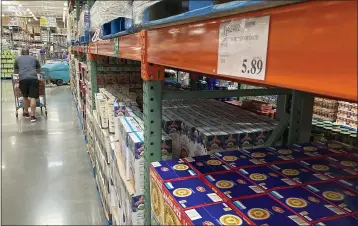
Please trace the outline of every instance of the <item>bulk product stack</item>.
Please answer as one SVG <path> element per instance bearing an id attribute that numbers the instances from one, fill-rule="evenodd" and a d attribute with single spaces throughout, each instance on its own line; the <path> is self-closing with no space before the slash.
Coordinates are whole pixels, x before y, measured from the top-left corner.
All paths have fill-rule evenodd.
<path id="1" fill-rule="evenodd" d="M 347 147 L 335 142 L 321 143 L 317 142 L 297 145 L 245 150 L 238 150 L 195 157 L 159 161 L 151 163 L 150 172 L 150 180 L 152 225 L 297 225 L 358 225 L 358 156 L 351 147 Z"/>
<path id="2" fill-rule="evenodd" d="M 139 85 L 126 80 L 124 75 L 134 76 L 125 72 L 120 72 L 122 80 L 128 82 L 116 85 L 110 83 L 98 85 L 104 87 L 94 94 L 96 110 L 93 111 L 93 115 L 87 117 L 88 126 L 87 133 L 89 137 L 93 136 L 89 150 L 97 169 L 96 177 L 99 184 L 102 198 L 106 213 L 111 213 L 113 223 L 122 225 L 139 224 L 144 224 L 144 173 L 144 117 L 136 101 L 141 99 L 134 91 L 139 89 Z M 181 100 L 163 102 L 163 127 L 161 149 L 163 160 L 169 160 L 175 157 L 199 156 L 211 153 L 230 151 L 236 150 L 241 147 L 251 148 L 263 144 L 272 131 L 276 122 L 269 118 L 257 115 L 226 103 L 214 100 L 197 100 L 192 103 Z M 109 73 L 101 75 L 110 77 Z M 128 64 L 127 71 L 131 68 Z M 92 130 L 90 123 L 94 126 Z"/>

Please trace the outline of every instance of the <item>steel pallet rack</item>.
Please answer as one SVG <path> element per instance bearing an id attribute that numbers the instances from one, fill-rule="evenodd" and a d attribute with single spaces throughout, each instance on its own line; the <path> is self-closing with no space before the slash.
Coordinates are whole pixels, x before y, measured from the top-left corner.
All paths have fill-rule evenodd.
<path id="1" fill-rule="evenodd" d="M 337 99 L 357 102 L 357 35 L 356 31 L 357 23 L 357 1 L 305 1 L 297 3 L 231 15 L 221 15 L 220 17 L 167 26 L 151 28 L 127 35 L 108 40 L 103 40 L 91 43 L 86 46 L 72 46 L 73 53 L 85 53 L 89 55 L 92 73 L 95 78 L 96 70 L 96 55 L 101 55 L 141 61 L 142 77 L 144 81 L 143 87 L 145 124 L 145 134 L 146 204 L 146 224 L 150 222 L 149 167 L 150 162 L 161 160 L 160 146 L 161 142 L 161 101 L 171 99 L 215 98 L 231 96 L 246 96 L 279 95 L 277 117 L 279 124 L 265 145 L 269 146 L 274 144 L 280 139 L 289 144 L 308 141 L 311 128 L 313 101 L 314 96 L 323 96 Z M 220 24 L 244 18 L 259 17 L 266 15 L 270 16 L 265 80 L 257 80 L 228 75 L 218 74 L 218 53 Z M 164 76 L 164 68 L 173 68 L 190 72 L 192 77 L 203 75 L 217 77 L 222 79 L 269 87 L 268 89 L 217 91 L 162 91 L 162 83 Z M 91 78 L 94 88 L 96 80 Z M 92 92 L 97 92 L 95 87 Z"/>

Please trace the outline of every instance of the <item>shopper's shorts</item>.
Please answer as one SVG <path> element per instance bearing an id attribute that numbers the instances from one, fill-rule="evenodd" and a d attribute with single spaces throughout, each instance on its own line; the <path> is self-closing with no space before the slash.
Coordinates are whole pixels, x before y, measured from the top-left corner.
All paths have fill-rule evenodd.
<path id="1" fill-rule="evenodd" d="M 25 79 L 19 81 L 19 86 L 20 90 L 22 93 L 23 97 L 32 98 L 39 98 L 39 81 L 36 79 Z"/>

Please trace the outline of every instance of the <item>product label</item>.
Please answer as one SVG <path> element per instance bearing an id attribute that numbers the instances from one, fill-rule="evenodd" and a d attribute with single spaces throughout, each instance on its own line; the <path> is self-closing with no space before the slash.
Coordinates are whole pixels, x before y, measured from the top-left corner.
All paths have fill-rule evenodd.
<path id="1" fill-rule="evenodd" d="M 261 80 L 265 80 L 267 50 L 270 18 L 270 16 L 262 16 L 264 17 L 237 19 L 226 22 L 220 24 L 218 55 L 218 64 L 217 73 L 219 74 L 236 76 L 246 78 Z"/>

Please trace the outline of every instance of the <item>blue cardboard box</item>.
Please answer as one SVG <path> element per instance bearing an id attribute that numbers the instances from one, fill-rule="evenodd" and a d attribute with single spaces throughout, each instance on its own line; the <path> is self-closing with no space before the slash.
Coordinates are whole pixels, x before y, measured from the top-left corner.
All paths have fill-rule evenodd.
<path id="1" fill-rule="evenodd" d="M 169 181 L 187 179 L 187 178 L 196 177 L 197 175 L 193 169 L 182 159 L 174 159 L 172 160 L 164 160 L 157 162 L 152 162 L 150 165 L 150 181 L 151 207 L 152 213 L 161 225 L 163 225 L 165 217 L 164 209 L 166 205 L 165 204 L 164 198 L 163 194 L 165 189 L 164 183 Z M 174 213 L 173 215 L 172 215 L 175 220 Z"/>
<path id="2" fill-rule="evenodd" d="M 234 200 L 243 198 L 248 197 L 256 196 L 264 193 L 264 190 L 258 186 L 254 184 L 241 175 L 235 172 L 227 172 L 229 173 L 215 174 L 210 174 L 205 176 L 205 179 L 207 179 L 208 183 L 220 196 L 226 200 Z"/>
<path id="3" fill-rule="evenodd" d="M 306 188 L 310 189 L 313 192 L 320 196 L 320 197 L 325 199 L 339 207 L 343 209 L 349 213 L 358 213 L 358 193 L 352 191 L 334 182 L 328 182 L 324 183 L 311 185 L 307 185 Z"/>
<path id="4" fill-rule="evenodd" d="M 351 216 L 347 216 L 340 218 L 336 219 L 332 219 L 330 220 L 317 222 L 314 226 L 357 226 L 358 224 L 358 219 L 355 218 Z"/>
<path id="5" fill-rule="evenodd" d="M 270 225 L 274 226 L 278 225 L 291 226 L 296 225 L 294 226 L 301 225 L 310 225 L 303 218 L 293 213 L 284 206 L 279 203 L 271 198 L 267 195 L 263 195 L 265 196 L 261 196 L 242 200 L 233 202 L 234 206 L 238 208 L 239 211 L 243 213 L 246 217 L 256 225 Z"/>
<path id="6" fill-rule="evenodd" d="M 312 155 L 313 156 L 334 156 L 343 154 L 347 153 L 343 148 L 343 146 L 336 144 L 327 143 L 315 142 L 310 142 L 312 143 L 295 144 L 291 146 L 300 150 L 302 150 L 306 152 L 310 152 Z"/>
<path id="7" fill-rule="evenodd" d="M 352 168 L 358 170 L 358 158 L 352 155 L 343 155 L 341 156 L 337 156 L 327 157 L 328 160 L 334 163 L 340 167 L 345 168 Z"/>
<path id="8" fill-rule="evenodd" d="M 248 156 L 259 160 L 264 163 L 275 163 L 287 161 L 291 161 L 293 160 L 289 158 L 278 154 L 269 148 L 259 148 L 255 149 L 243 149 L 238 151 L 240 151 Z"/>
<path id="9" fill-rule="evenodd" d="M 213 155 L 205 155 L 203 156 L 189 157 L 185 158 L 185 162 L 186 161 L 191 165 L 193 169 L 195 169 L 198 174 L 204 175 L 210 173 L 221 172 L 230 171 L 231 169 L 230 167 L 220 160 Z"/>
<path id="10" fill-rule="evenodd" d="M 335 206 L 330 204 L 330 203 L 311 192 L 301 187 L 296 187 L 294 188 L 284 189 L 276 191 L 271 191 L 270 194 L 275 198 L 282 204 L 289 208 L 297 214 L 303 217 L 310 222 L 314 222 L 326 219 L 330 219 L 330 218 L 345 214 L 345 212 L 339 208 Z"/>
<path id="11" fill-rule="evenodd" d="M 236 211 L 229 207 L 229 205 L 225 203 L 216 204 L 203 207 L 190 209 L 185 211 L 185 214 L 188 220 L 185 225 L 240 225 L 245 226 L 250 224 L 244 219 L 236 213 Z"/>
<path id="12" fill-rule="evenodd" d="M 184 209 L 191 208 L 198 206 L 217 203 L 223 201 L 211 188 L 198 178 L 191 178 L 189 179 L 181 180 L 169 182 L 164 183 L 166 188 L 164 196 L 165 201 L 170 197 L 171 200 L 174 200 L 175 204 L 179 206 Z"/>
<path id="13" fill-rule="evenodd" d="M 345 179 L 338 180 L 339 183 L 347 187 L 356 192 L 358 192 L 358 176 L 357 178 Z"/>
<path id="14" fill-rule="evenodd" d="M 250 180 L 254 183 L 258 185 L 265 190 L 269 190 L 281 188 L 285 188 L 295 186 L 297 185 L 294 181 L 276 172 L 267 166 L 260 166 L 258 167 L 243 169 L 238 170 L 239 174 L 240 173 L 246 178 Z"/>
<path id="15" fill-rule="evenodd" d="M 300 184 L 308 184 L 326 181 L 330 179 L 330 178 L 322 174 L 318 173 L 315 172 L 297 163 L 293 162 L 291 163 L 286 163 L 274 164 L 270 165 L 271 168 L 279 172 L 285 176 L 295 181 Z"/>
<path id="16" fill-rule="evenodd" d="M 299 163 L 310 169 L 325 175 L 331 178 L 335 178 L 350 177 L 358 175 L 358 171 L 353 170 L 355 169 L 347 168 L 343 168 L 339 167 L 330 161 L 324 158 L 319 158 L 321 159 L 300 160 Z"/>
<path id="17" fill-rule="evenodd" d="M 253 167 L 260 165 L 263 165 L 264 163 L 256 159 L 250 157 L 246 155 L 239 151 L 228 151 L 226 152 L 220 152 L 214 153 L 215 156 L 223 161 L 231 167 L 231 168 L 236 169 L 242 168 Z"/>
<path id="18" fill-rule="evenodd" d="M 157 174 L 159 179 L 163 182 L 165 181 L 177 179 L 183 179 L 189 177 L 193 177 L 197 176 L 196 172 L 184 161 L 181 159 L 174 159 L 172 160 L 165 160 L 157 162 L 152 162 L 150 168 L 151 166 L 151 170 Z"/>
<path id="19" fill-rule="evenodd" d="M 279 155 L 281 155 L 293 160 L 302 160 L 320 156 L 317 153 L 306 151 L 295 146 L 296 145 L 290 145 L 292 146 L 271 147 L 269 148 Z"/>

